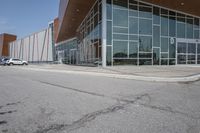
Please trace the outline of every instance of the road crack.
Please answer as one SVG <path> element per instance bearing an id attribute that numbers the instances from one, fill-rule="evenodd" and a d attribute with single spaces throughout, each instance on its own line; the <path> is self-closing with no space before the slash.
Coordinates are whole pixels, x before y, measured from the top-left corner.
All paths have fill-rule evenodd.
<path id="1" fill-rule="evenodd" d="M 136 101 L 141 100 L 139 99 L 143 99 L 141 98 L 147 95 L 141 95 L 137 97 L 133 100 L 127 101 L 129 100 L 123 100 L 123 101 L 109 107 L 98 111 L 87 114 L 82 117 L 78 120 L 77 120 L 70 124 L 55 124 L 51 125 L 48 127 L 44 129 L 40 129 L 34 133 L 47 133 L 51 131 L 53 131 L 57 132 L 63 130 L 67 131 L 68 132 L 78 129 L 85 126 L 85 124 L 86 124 L 92 121 L 98 117 L 104 115 L 111 113 L 114 113 L 120 110 L 122 110 L 127 106 L 130 104 L 136 103 Z"/>

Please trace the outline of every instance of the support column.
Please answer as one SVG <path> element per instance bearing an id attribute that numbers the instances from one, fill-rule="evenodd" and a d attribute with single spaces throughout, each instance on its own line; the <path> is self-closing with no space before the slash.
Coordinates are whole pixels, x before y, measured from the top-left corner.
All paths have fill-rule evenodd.
<path id="1" fill-rule="evenodd" d="M 106 8 L 106 0 L 102 0 L 102 67 L 106 67 L 106 41 L 107 43 L 106 38 L 107 26 L 106 17 L 107 19 Z"/>

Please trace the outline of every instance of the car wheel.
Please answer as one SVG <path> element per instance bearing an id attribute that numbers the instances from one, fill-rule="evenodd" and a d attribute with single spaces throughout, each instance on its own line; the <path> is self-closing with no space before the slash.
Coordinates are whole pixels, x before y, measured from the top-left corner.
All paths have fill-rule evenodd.
<path id="1" fill-rule="evenodd" d="M 15 64 L 11 63 L 8 65 L 12 66 Z"/>

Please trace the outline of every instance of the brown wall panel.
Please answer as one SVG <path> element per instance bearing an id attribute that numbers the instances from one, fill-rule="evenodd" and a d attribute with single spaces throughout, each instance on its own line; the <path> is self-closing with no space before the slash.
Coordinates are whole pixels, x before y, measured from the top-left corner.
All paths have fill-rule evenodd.
<path id="1" fill-rule="evenodd" d="M 58 31 L 59 27 L 59 18 L 56 18 L 54 21 L 54 40 L 57 42 Z"/>
<path id="2" fill-rule="evenodd" d="M 0 56 L 9 56 L 9 43 L 16 40 L 17 36 L 8 34 L 1 34 L 0 37 L 0 44 L 2 49 L 0 49 L 2 51 L 0 53 L 2 54 Z"/>

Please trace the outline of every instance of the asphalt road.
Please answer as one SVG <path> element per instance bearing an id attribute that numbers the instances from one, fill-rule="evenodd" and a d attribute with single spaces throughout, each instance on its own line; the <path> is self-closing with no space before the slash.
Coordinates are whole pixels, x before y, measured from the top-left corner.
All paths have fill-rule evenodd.
<path id="1" fill-rule="evenodd" d="M 27 70 L 23 70 L 16 67 L 0 67 L 0 132 L 5 133 L 200 133 L 200 82 L 176 83 L 164 83 L 127 80 L 85 75 L 71 74 L 64 74 L 53 72 L 46 72 Z"/>

